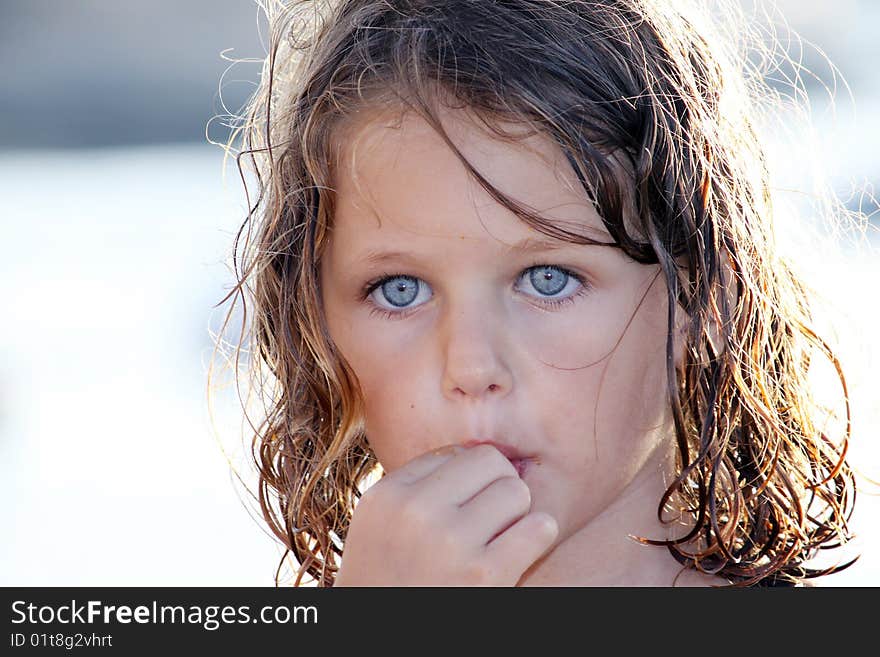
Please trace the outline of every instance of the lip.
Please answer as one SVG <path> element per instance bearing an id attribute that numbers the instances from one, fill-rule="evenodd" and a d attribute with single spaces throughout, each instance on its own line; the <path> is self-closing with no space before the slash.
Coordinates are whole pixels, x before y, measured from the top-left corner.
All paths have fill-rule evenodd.
<path id="1" fill-rule="evenodd" d="M 533 456 L 524 454 L 517 449 L 508 445 L 492 440 L 487 440 L 471 439 L 460 443 L 467 448 L 481 444 L 489 444 L 493 446 L 507 458 L 516 469 L 519 476 L 522 477 L 530 466 L 539 461 Z"/>
<path id="2" fill-rule="evenodd" d="M 481 444 L 489 444 L 495 447 L 506 457 L 510 460 L 519 460 L 529 458 L 520 452 L 516 448 L 491 440 L 484 440 L 472 439 L 463 442 L 462 445 L 466 447 L 472 447 Z"/>

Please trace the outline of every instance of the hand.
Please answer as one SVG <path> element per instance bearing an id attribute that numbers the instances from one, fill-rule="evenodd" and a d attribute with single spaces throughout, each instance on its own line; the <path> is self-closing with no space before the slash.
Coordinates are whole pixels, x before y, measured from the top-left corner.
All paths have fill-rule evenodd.
<path id="1" fill-rule="evenodd" d="M 559 533 L 555 518 L 544 512 L 530 512 L 531 500 L 529 487 L 518 477 L 515 467 L 493 445 L 481 444 L 468 448 L 450 445 L 421 455 L 383 478 L 364 493 L 355 510 L 345 543 L 341 565 L 334 586 L 514 586 L 527 568 L 550 548 Z"/>

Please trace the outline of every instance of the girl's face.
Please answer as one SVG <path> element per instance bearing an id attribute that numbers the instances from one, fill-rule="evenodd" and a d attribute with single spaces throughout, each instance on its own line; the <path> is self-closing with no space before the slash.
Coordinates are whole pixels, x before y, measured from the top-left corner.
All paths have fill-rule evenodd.
<path id="1" fill-rule="evenodd" d="M 489 439 L 528 457 L 522 477 L 532 492 L 532 509 L 546 511 L 558 520 L 560 543 L 612 507 L 616 518 L 629 498 L 655 514 L 672 431 L 665 391 L 666 286 L 658 265 L 640 265 L 615 248 L 558 242 L 529 227 L 485 192 L 427 123 L 410 112 L 399 122 L 368 121 L 359 125 L 343 146 L 334 184 L 337 193 L 334 223 L 321 263 L 322 294 L 329 334 L 358 377 L 364 394 L 366 438 L 388 473 L 425 451 L 450 443 Z M 461 110 L 444 110 L 441 116 L 448 133 L 467 159 L 502 192 L 567 228 L 605 242 L 613 241 L 584 195 L 562 151 L 541 134 L 514 145 L 492 139 L 477 128 Z"/>

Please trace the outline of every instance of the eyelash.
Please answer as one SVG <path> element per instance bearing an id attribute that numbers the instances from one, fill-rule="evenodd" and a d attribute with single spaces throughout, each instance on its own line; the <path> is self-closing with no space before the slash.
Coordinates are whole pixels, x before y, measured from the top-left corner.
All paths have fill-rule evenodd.
<path id="1" fill-rule="evenodd" d="M 372 306 L 370 310 L 370 316 L 378 315 L 391 320 L 404 319 L 417 310 L 420 306 L 414 307 L 399 311 L 390 311 L 376 305 L 369 298 L 373 291 L 389 279 L 410 275 L 399 273 L 384 273 L 365 284 L 361 294 L 362 300 Z M 559 299 L 551 299 L 538 302 L 543 306 L 555 309 L 574 303 L 575 299 L 584 295 L 592 288 L 584 277 L 566 268 L 556 265 L 549 265 L 545 263 L 537 262 L 525 268 L 521 274 L 538 267 L 551 266 L 578 281 L 580 285 L 576 292 L 567 297 Z"/>

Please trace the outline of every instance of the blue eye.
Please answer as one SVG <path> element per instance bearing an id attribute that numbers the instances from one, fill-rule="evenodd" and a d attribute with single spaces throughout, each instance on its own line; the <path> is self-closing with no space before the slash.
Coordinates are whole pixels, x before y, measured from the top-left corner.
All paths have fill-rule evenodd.
<path id="1" fill-rule="evenodd" d="M 412 276 L 401 274 L 388 274 L 366 284 L 364 288 L 363 297 L 371 307 L 371 313 L 378 313 L 390 319 L 401 319 L 409 315 L 430 298 L 430 287 L 422 280 Z M 576 298 L 585 294 L 589 287 L 584 278 L 564 268 L 553 265 L 534 265 L 523 271 L 518 278 L 518 282 L 525 280 L 537 293 L 524 292 L 518 285 L 516 289 L 541 305 L 550 308 L 556 308 L 574 302 Z M 556 298 L 549 298 L 560 293 L 568 289 L 568 293 Z M 420 297 L 426 297 L 421 303 L 413 304 Z"/>
<path id="2" fill-rule="evenodd" d="M 387 275 L 377 281 L 368 283 L 364 296 L 374 308 L 374 310 L 390 317 L 400 317 L 419 306 L 410 305 L 419 297 L 422 292 L 429 292 L 430 288 L 424 281 L 408 275 L 396 274 L 394 275 Z"/>
<path id="3" fill-rule="evenodd" d="M 530 282 L 534 288 L 542 294 L 550 296 L 557 294 L 564 289 L 569 279 L 568 273 L 564 270 L 554 266 L 539 266 L 528 269 Z"/>
<path id="4" fill-rule="evenodd" d="M 382 283 L 380 287 L 384 298 L 396 307 L 403 307 L 409 305 L 416 297 L 420 288 L 418 279 L 408 276 L 395 276 Z"/>

